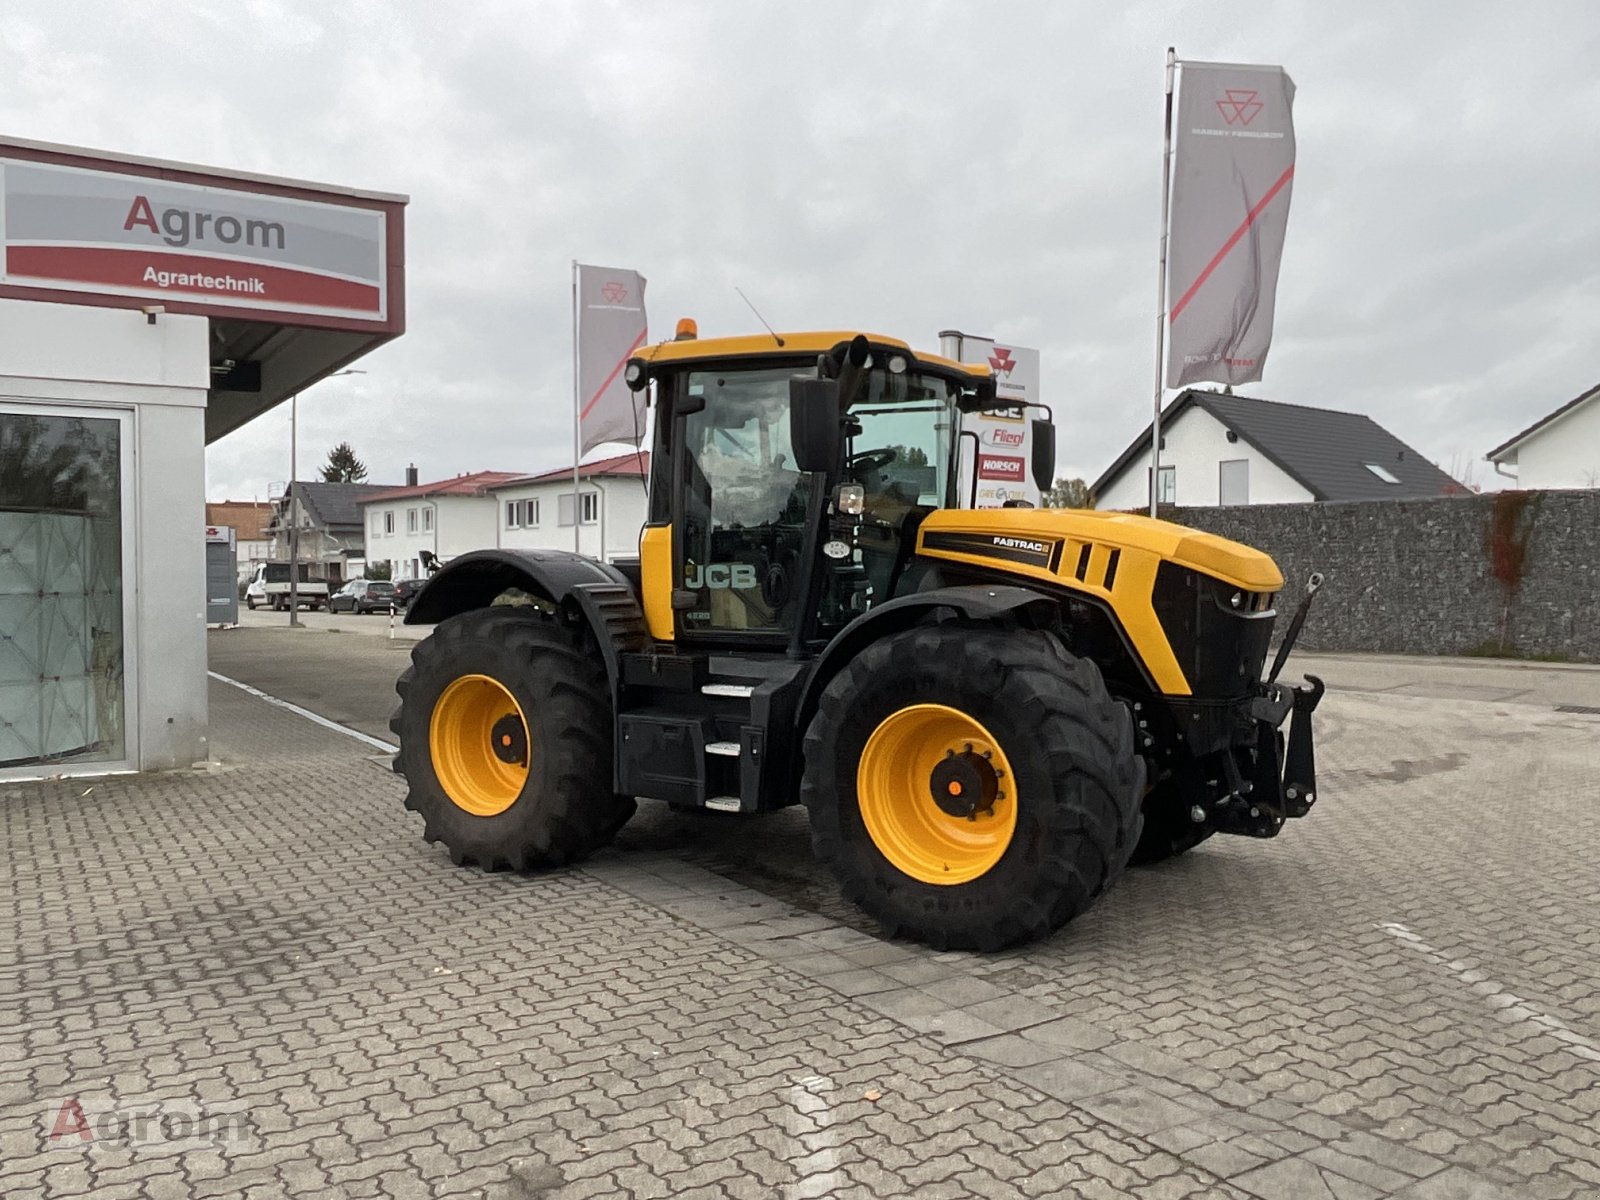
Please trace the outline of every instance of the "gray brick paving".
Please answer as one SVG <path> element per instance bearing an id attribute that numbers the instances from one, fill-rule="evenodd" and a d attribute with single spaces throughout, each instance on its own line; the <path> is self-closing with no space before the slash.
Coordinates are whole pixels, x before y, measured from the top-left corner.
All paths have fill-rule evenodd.
<path id="1" fill-rule="evenodd" d="M 803 834 L 789 813 L 752 828 L 777 850 L 727 878 L 648 820 L 584 870 L 524 877 L 460 872 L 419 840 L 392 777 L 360 747 L 220 686 L 212 695 L 217 763 L 191 774 L 0 788 L 8 883 L 0 961 L 0 1196 L 195 1196 L 1010 1196 L 1550 1198 L 1600 1195 L 1596 1063 L 1583 1053 L 1600 1034 L 1596 970 L 1600 899 L 1592 881 L 1597 723 L 1527 708 L 1465 704 L 1447 714 L 1458 740 L 1429 748 L 1426 731 L 1443 721 L 1436 702 L 1366 696 L 1329 699 L 1324 808 L 1273 844 L 1216 843 L 1162 869 L 1130 873 L 1107 903 L 1052 942 L 999 956 L 942 955 L 874 939 L 788 851 Z M 49 1124 L 69 1096 L 91 1111 L 161 1105 L 246 1114 L 248 1137 L 174 1152 L 47 1140 Z M 729 854 L 739 823 L 715 823 L 711 839 Z"/>

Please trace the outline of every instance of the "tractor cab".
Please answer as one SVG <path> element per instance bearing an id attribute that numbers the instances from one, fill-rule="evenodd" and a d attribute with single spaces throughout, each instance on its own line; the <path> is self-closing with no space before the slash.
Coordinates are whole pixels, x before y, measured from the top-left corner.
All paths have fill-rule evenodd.
<path id="1" fill-rule="evenodd" d="M 684 646 L 721 644 L 800 656 L 818 649 L 863 613 L 914 586 L 916 533 L 927 514 L 957 505 L 961 413 L 995 403 L 990 370 L 916 352 L 894 339 L 824 332 L 775 338 L 681 339 L 652 348 L 629 363 L 629 386 L 653 390 L 656 418 L 649 521 L 642 535 L 640 577 L 652 635 Z M 1053 429 L 1037 440 L 1053 448 Z"/>

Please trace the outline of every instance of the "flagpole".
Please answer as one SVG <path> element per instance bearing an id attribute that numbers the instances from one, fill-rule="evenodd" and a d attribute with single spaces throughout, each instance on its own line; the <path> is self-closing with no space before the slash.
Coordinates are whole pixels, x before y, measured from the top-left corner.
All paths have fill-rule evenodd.
<path id="1" fill-rule="evenodd" d="M 1175 58 L 1175 48 L 1169 47 L 1167 53 L 1165 80 L 1165 113 L 1162 170 L 1161 225 L 1160 229 L 1156 331 L 1155 383 L 1153 398 L 1152 443 L 1152 462 L 1149 479 L 1149 508 L 1151 517 L 1156 517 L 1158 508 L 1164 361 L 1167 300 L 1167 263 L 1169 228 L 1169 209 Z"/>
<path id="2" fill-rule="evenodd" d="M 579 303 L 578 264 L 576 258 L 571 262 L 572 280 L 573 364 L 574 426 L 573 506 L 574 553 L 581 553 L 581 516 L 579 500 L 581 445 L 581 402 L 579 372 Z"/>

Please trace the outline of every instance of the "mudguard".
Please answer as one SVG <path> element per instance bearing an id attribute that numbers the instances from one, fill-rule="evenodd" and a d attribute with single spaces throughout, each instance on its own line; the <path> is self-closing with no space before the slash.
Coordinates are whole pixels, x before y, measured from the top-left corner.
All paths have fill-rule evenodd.
<path id="1" fill-rule="evenodd" d="M 825 687 L 841 667 L 870 643 L 912 627 L 940 610 L 973 621 L 1027 620 L 1026 613 L 1037 606 L 1041 622 L 1047 622 L 1059 606 L 1059 599 L 1037 589 L 1011 585 L 963 585 L 932 589 L 907 595 L 873 607 L 839 632 L 822 651 L 808 676 L 799 709 L 799 729 L 805 729 Z"/>
<path id="2" fill-rule="evenodd" d="M 434 624 L 458 613 L 488 606 L 501 594 L 514 588 L 545 597 L 559 606 L 581 586 L 596 584 L 619 585 L 633 591 L 624 575 L 611 566 L 574 552 L 544 549 L 486 549 L 459 555 L 431 578 L 419 592 L 406 611 L 405 624 Z"/>

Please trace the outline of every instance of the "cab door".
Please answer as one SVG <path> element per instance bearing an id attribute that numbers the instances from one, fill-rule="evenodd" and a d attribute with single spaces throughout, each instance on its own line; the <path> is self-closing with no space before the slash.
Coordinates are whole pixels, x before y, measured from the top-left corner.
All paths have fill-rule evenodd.
<path id="1" fill-rule="evenodd" d="M 795 469 L 790 440 L 788 392 L 793 365 L 755 369 L 687 371 L 679 384 L 686 411 L 679 421 L 674 468 L 674 580 L 677 636 L 687 640 L 783 644 L 792 634 L 804 603 L 806 531 L 813 478 Z"/>

